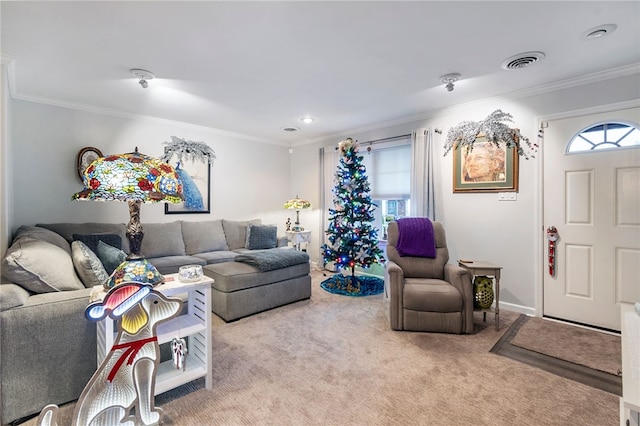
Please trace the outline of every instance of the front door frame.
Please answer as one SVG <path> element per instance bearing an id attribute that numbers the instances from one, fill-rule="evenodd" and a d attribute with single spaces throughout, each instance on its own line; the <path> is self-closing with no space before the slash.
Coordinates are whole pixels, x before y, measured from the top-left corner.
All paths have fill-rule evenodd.
<path id="1" fill-rule="evenodd" d="M 543 307 L 544 295 L 544 274 L 547 270 L 546 243 L 547 242 L 545 234 L 544 223 L 544 161 L 543 149 L 545 149 L 543 136 L 537 156 L 538 164 L 537 169 L 538 175 L 536 200 L 538 207 L 536 214 L 535 229 L 538 237 L 533 240 L 536 242 L 535 253 L 535 258 L 536 266 L 534 279 L 536 283 L 535 300 L 535 306 L 534 308 L 536 317 L 543 317 L 544 311 Z M 561 119 L 565 119 L 588 115 L 612 112 L 618 110 L 640 107 L 640 100 L 632 100 L 565 112 L 542 116 L 538 117 L 536 121 L 536 128 L 543 132 L 546 126 L 548 121 Z"/>

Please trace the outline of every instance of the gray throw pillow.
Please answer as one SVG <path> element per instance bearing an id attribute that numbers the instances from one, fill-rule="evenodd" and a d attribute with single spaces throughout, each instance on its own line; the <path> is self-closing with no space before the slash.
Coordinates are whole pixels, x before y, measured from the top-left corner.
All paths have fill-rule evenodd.
<path id="1" fill-rule="evenodd" d="M 48 229 L 60 235 L 70 243 L 73 241 L 73 234 L 83 235 L 94 234 L 115 234 L 120 236 L 122 241 L 121 249 L 128 253 L 129 251 L 129 244 L 126 235 L 126 227 L 124 223 L 103 223 L 89 222 L 87 223 L 64 223 L 42 224 L 37 224 L 36 226 Z"/>
<path id="2" fill-rule="evenodd" d="M 0 293 L 2 297 L 0 297 L 0 311 L 4 311 L 15 307 L 22 306 L 26 302 L 30 295 L 28 291 L 20 286 L 19 285 L 7 283 L 8 284 L 0 284 Z"/>
<path id="3" fill-rule="evenodd" d="M 115 247 L 111 246 L 107 244 L 102 241 L 98 241 L 97 249 L 96 254 L 100 260 L 105 269 L 107 274 L 111 275 L 116 268 L 126 259 L 126 253 L 119 249 Z"/>
<path id="4" fill-rule="evenodd" d="M 146 258 L 153 258 L 169 256 L 182 256 L 186 255 L 185 247 L 183 239 L 181 223 L 178 221 L 167 223 L 157 223 L 143 224 L 143 229 L 144 235 L 141 248 L 141 255 Z"/>
<path id="5" fill-rule="evenodd" d="M 60 247 L 68 253 L 71 254 L 70 244 L 63 236 L 51 230 L 37 226 L 30 226 L 22 225 L 16 232 L 14 239 L 15 240 L 22 237 L 26 237 L 45 241 Z"/>
<path id="6" fill-rule="evenodd" d="M 98 241 L 102 241 L 107 244 L 118 249 L 122 249 L 122 240 L 120 236 L 116 234 L 106 234 L 89 234 L 85 235 L 77 234 L 73 234 L 73 240 L 83 242 L 89 249 L 95 253 L 97 250 Z"/>
<path id="7" fill-rule="evenodd" d="M 84 289 L 84 285 L 75 272 L 71 256 L 64 249 L 46 241 L 25 237 L 16 239 L 7 251 L 2 263 L 3 276 L 16 284 L 33 293 L 42 293 Z"/>
<path id="8" fill-rule="evenodd" d="M 229 248 L 227 244 L 221 220 L 214 220 L 212 221 L 202 221 L 192 222 L 182 221 L 182 233 L 184 241 L 186 254 L 191 255 L 213 251 L 228 250 Z"/>
<path id="9" fill-rule="evenodd" d="M 246 242 L 246 233 L 248 225 L 253 224 L 261 224 L 261 219 L 256 219 L 248 221 L 234 221 L 223 219 L 222 222 L 223 227 L 227 244 L 230 250 L 245 248 Z"/>
<path id="10" fill-rule="evenodd" d="M 72 258 L 75 269 L 86 288 L 90 288 L 99 285 L 103 285 L 109 277 L 101 261 L 94 252 L 85 244 L 81 241 L 75 241 L 71 244 L 72 254 Z"/>
<path id="11" fill-rule="evenodd" d="M 260 225 L 250 224 L 247 228 L 246 242 L 245 247 L 251 250 L 269 249 L 277 247 L 277 226 L 273 225 Z"/>

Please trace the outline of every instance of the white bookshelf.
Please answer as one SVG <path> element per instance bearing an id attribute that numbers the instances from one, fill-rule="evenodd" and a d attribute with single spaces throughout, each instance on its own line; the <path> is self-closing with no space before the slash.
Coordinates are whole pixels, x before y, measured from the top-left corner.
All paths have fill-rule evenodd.
<path id="1" fill-rule="evenodd" d="M 179 281 L 177 274 L 168 274 L 164 278 L 172 280 L 153 288 L 168 297 L 180 297 L 187 301 L 187 312 L 166 322 L 158 325 L 156 330 L 159 344 L 168 343 L 175 337 L 186 339 L 188 336 L 188 352 L 184 371 L 176 369 L 171 360 L 160 363 L 156 376 L 155 396 L 201 377 L 205 377 L 205 386 L 208 390 L 212 388 L 211 314 L 210 299 L 211 286 L 213 280 L 205 276 L 197 282 L 184 283 Z M 118 332 L 115 321 L 108 317 L 97 324 L 97 363 L 99 367 L 113 345 Z"/>

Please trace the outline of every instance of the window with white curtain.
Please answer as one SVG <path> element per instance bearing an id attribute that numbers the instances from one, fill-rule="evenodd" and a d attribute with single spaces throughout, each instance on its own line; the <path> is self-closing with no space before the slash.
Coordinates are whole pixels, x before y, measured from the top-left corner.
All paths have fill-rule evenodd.
<path id="1" fill-rule="evenodd" d="M 369 181 L 371 198 L 378 207 L 374 213 L 375 221 L 374 225 L 378 230 L 378 238 L 384 242 L 387 238 L 387 224 L 399 217 L 407 216 L 411 193 L 411 142 L 408 137 L 390 142 L 381 143 L 374 147 L 368 152 L 362 146 L 361 153 Z"/>
<path id="2" fill-rule="evenodd" d="M 369 179 L 371 191 L 371 198 L 375 200 L 388 200 L 409 199 L 411 191 L 411 145 L 406 143 L 395 146 L 377 149 L 373 149 L 368 153 L 362 149 L 363 161 L 366 168 Z"/>

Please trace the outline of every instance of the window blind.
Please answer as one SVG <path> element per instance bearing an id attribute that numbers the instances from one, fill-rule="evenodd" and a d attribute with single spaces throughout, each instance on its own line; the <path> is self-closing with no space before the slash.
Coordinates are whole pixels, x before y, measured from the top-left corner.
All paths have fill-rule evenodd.
<path id="1" fill-rule="evenodd" d="M 364 158 L 364 162 L 369 179 L 371 192 L 371 198 L 377 200 L 410 199 L 411 146 L 407 144 L 397 146 L 375 149 L 368 153 L 362 149 L 361 153 Z"/>

